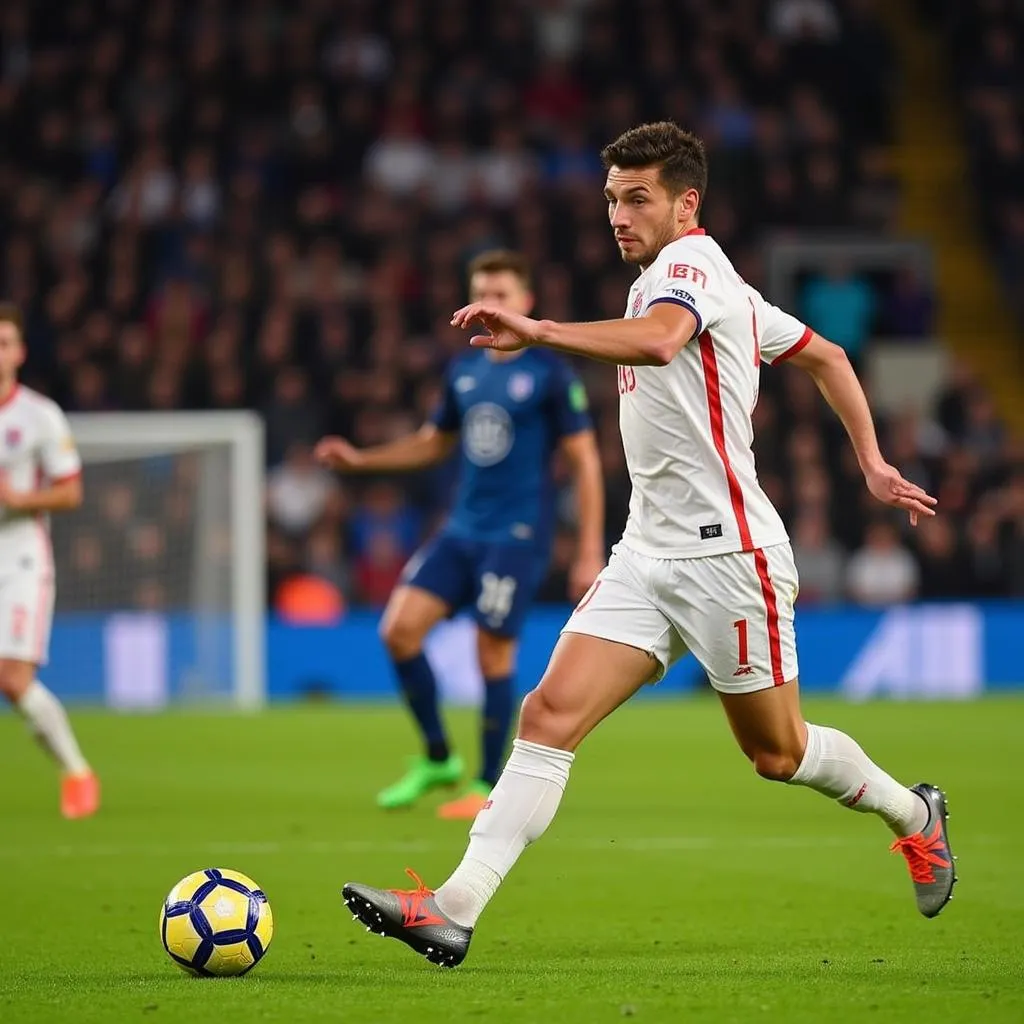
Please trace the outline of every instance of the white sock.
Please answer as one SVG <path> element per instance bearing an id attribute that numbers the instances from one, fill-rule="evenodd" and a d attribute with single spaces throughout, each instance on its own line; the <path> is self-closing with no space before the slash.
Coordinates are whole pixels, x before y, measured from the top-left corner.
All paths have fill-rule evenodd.
<path id="1" fill-rule="evenodd" d="M 802 761 L 789 783 L 808 787 L 835 799 L 847 807 L 860 812 L 874 813 L 881 817 L 898 836 L 906 836 L 921 830 L 927 825 L 928 807 L 917 794 L 899 783 L 873 763 L 854 740 L 838 730 L 807 723 L 807 745 Z"/>
<path id="2" fill-rule="evenodd" d="M 44 685 L 37 680 L 32 682 L 23 695 L 16 701 L 16 705 L 41 743 L 67 774 L 83 774 L 89 771 L 89 767 L 81 752 L 64 708 L 58 698 Z"/>
<path id="3" fill-rule="evenodd" d="M 555 815 L 567 782 L 574 753 L 517 739 L 502 774 L 490 795 L 488 806 L 477 815 L 470 833 L 470 842 L 462 862 L 436 893 L 438 908 L 457 923 L 466 927 L 473 927 L 487 903 L 525 848 L 543 834 Z"/>

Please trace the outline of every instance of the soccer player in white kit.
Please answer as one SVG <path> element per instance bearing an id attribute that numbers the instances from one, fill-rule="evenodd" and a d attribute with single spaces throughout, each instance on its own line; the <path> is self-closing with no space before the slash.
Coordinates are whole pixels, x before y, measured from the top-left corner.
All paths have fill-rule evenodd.
<path id="1" fill-rule="evenodd" d="M 49 513 L 72 510 L 82 503 L 81 462 L 66 418 L 55 402 L 19 384 L 16 376 L 26 356 L 19 311 L 11 305 L 0 305 L 0 691 L 23 716 L 34 734 L 57 763 L 62 772 L 61 811 L 67 819 L 91 816 L 99 807 L 99 783 L 82 754 L 61 702 L 36 676 L 39 667 L 46 664 L 53 611 L 55 578 L 48 519 Z"/>
<path id="2" fill-rule="evenodd" d="M 540 684 L 523 702 L 517 739 L 502 775 L 472 827 L 469 848 L 457 869 L 435 894 L 418 881 L 416 890 L 382 890 L 351 882 L 342 890 L 349 909 L 371 930 L 399 938 L 435 963 L 453 967 L 464 959 L 477 918 L 525 847 L 544 832 L 557 810 L 578 745 L 604 717 L 689 651 L 700 661 L 717 693 L 741 749 L 763 778 L 811 788 L 849 808 L 878 815 L 897 836 L 893 847 L 907 859 L 919 912 L 933 918 L 951 897 L 955 874 L 947 836 L 945 795 L 929 783 L 906 788 L 873 763 L 855 741 L 838 730 L 805 722 L 800 708 L 793 610 L 799 584 L 784 524 L 757 481 L 751 444 L 761 362 L 788 361 L 810 373 L 846 428 L 870 492 L 883 503 L 907 511 L 912 524 L 934 513 L 935 500 L 882 459 L 866 399 L 844 352 L 768 302 L 741 279 L 720 247 L 697 224 L 708 178 L 702 142 L 668 121 L 632 128 L 604 150 L 609 217 L 623 260 L 640 268 L 623 320 L 574 324 L 539 321 L 473 302 L 452 317 L 460 328 L 479 320 L 489 332 L 470 343 L 510 351 L 536 345 L 617 365 L 621 432 L 632 488 L 628 522 L 608 564 L 567 622 Z"/>

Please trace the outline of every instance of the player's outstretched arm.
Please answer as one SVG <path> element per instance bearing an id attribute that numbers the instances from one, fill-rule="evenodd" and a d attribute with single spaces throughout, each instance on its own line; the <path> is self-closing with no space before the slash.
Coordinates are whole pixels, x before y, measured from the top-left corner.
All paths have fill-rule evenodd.
<path id="1" fill-rule="evenodd" d="M 11 489 L 5 481 L 0 481 L 0 507 L 24 513 L 44 513 L 70 511 L 79 507 L 83 499 L 81 473 L 76 473 L 65 479 L 54 482 L 50 486 L 27 492 L 18 492 Z"/>
<path id="2" fill-rule="evenodd" d="M 538 320 L 504 311 L 494 306 L 477 302 L 464 307 L 454 314 L 451 323 L 466 330 L 475 320 L 481 322 L 489 333 L 471 337 L 470 345 L 512 351 L 532 346 L 539 346 L 612 364 L 663 366 L 669 364 L 698 330 L 696 317 L 682 306 L 666 303 L 653 304 L 644 315 L 636 318 L 582 323 L 559 323 L 548 320 Z"/>
<path id="3" fill-rule="evenodd" d="M 917 525 L 919 515 L 932 516 L 937 500 L 915 484 L 903 478 L 899 471 L 884 460 L 879 448 L 873 420 L 866 396 L 843 349 L 814 333 L 809 343 L 789 359 L 790 363 L 803 369 L 812 376 L 825 399 L 841 420 L 853 446 L 868 488 L 874 497 L 885 504 L 908 511 L 911 525 Z"/>
<path id="4" fill-rule="evenodd" d="M 357 448 L 343 438 L 332 436 L 324 437 L 315 447 L 314 456 L 321 464 L 339 472 L 350 473 L 379 473 L 412 471 L 441 462 L 451 453 L 457 442 L 457 434 L 441 431 L 434 423 L 428 423 L 416 432 L 387 443 L 363 449 Z"/>

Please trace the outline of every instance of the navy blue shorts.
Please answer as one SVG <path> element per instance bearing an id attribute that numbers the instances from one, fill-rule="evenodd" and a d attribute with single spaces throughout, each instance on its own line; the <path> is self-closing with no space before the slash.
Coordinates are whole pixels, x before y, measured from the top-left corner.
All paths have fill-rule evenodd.
<path id="1" fill-rule="evenodd" d="M 401 583 L 423 589 L 437 596 L 450 606 L 452 613 L 468 608 L 480 627 L 495 635 L 512 638 L 519 635 L 532 600 L 545 575 L 548 561 L 528 545 L 467 540 L 442 534 L 429 542 L 411 558 L 402 575 Z"/>

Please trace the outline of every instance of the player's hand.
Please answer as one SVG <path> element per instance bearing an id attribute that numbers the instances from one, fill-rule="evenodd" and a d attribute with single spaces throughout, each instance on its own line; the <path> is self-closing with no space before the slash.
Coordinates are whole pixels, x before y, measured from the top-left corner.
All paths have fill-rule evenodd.
<path id="1" fill-rule="evenodd" d="M 538 342 L 541 334 L 541 322 L 534 319 L 500 309 L 493 305 L 475 302 L 460 309 L 453 314 L 451 321 L 453 326 L 466 329 L 475 321 L 481 322 L 489 333 L 484 335 L 473 335 L 470 340 L 470 346 L 489 348 L 507 352 L 518 351 Z"/>
<path id="2" fill-rule="evenodd" d="M 873 496 L 884 504 L 907 511 L 911 526 L 916 526 L 920 516 L 934 516 L 937 499 L 929 494 L 920 487 L 905 479 L 895 467 L 883 462 L 877 467 L 865 471 L 865 478 L 868 489 Z"/>
<path id="3" fill-rule="evenodd" d="M 364 461 L 364 454 L 341 437 L 333 436 L 327 436 L 320 440 L 315 447 L 313 452 L 315 460 L 323 465 L 340 472 L 353 471 L 362 468 Z"/>
<path id="4" fill-rule="evenodd" d="M 588 555 L 580 554 L 570 566 L 568 585 L 570 601 L 576 602 L 580 600 L 593 584 L 605 565 L 605 557 L 598 555 Z"/>

